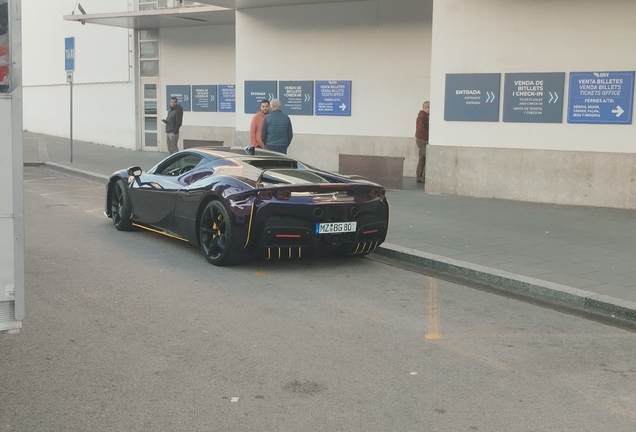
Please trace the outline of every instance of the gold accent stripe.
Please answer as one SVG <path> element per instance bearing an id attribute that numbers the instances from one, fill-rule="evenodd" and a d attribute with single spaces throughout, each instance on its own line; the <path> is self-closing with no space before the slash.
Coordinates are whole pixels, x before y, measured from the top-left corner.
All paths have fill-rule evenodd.
<path id="1" fill-rule="evenodd" d="M 136 227 L 140 228 L 156 233 L 169 237 L 177 239 L 183 241 L 188 242 L 188 240 L 184 238 L 167 233 L 141 225 L 135 223 L 131 224 Z"/>
<path id="2" fill-rule="evenodd" d="M 248 225 L 248 230 L 246 242 L 242 250 L 244 250 L 247 246 L 249 242 L 250 238 L 252 224 L 254 211 L 254 206 L 255 206 L 254 202 L 253 202 L 251 207 L 249 224 Z"/>

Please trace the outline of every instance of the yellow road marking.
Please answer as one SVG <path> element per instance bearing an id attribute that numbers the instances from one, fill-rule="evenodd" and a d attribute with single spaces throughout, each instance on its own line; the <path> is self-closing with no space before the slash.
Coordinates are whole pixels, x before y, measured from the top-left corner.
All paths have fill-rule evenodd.
<path id="1" fill-rule="evenodd" d="M 426 310 L 426 326 L 425 339 L 436 340 L 441 339 L 439 319 L 438 290 L 437 280 L 431 277 L 427 277 L 428 283 L 428 294 Z"/>

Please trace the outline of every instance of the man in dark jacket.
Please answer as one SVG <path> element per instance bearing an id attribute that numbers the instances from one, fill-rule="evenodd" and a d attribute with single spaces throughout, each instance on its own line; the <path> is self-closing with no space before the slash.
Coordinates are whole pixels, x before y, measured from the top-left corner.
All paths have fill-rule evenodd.
<path id="1" fill-rule="evenodd" d="M 416 121 L 416 130 L 415 134 L 416 140 L 416 144 L 418 148 L 418 162 L 416 170 L 416 175 L 417 183 L 424 183 L 425 166 L 426 158 L 426 149 L 429 139 L 429 123 L 430 103 L 429 101 L 425 101 L 422 106 L 422 110 L 419 111 Z"/>
<path id="2" fill-rule="evenodd" d="M 286 154 L 293 137 L 293 131 L 290 118 L 282 112 L 282 105 L 279 99 L 272 99 L 270 103 L 271 107 L 271 111 L 264 119 L 261 130 L 261 136 L 262 140 L 265 145 L 265 149 Z"/>
<path id="3" fill-rule="evenodd" d="M 167 146 L 170 154 L 176 153 L 178 149 L 179 130 L 182 125 L 183 113 L 183 109 L 176 97 L 171 97 L 170 104 L 171 109 L 168 113 L 167 118 L 161 121 L 166 124 Z"/>

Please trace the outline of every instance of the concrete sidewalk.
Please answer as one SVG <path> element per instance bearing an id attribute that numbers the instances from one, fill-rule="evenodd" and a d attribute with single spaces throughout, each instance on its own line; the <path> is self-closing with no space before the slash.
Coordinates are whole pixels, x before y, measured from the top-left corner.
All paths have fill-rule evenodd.
<path id="1" fill-rule="evenodd" d="M 483 284 L 552 303 L 560 304 L 609 317 L 636 323 L 636 210 L 556 205 L 481 198 L 429 195 L 413 178 L 404 178 L 404 189 L 387 191 L 391 210 L 389 234 L 378 255 L 465 280 Z M 169 154 L 133 151 L 74 140 L 72 164 L 69 139 L 24 132 L 24 164 L 44 164 L 49 168 L 103 181 L 116 170 L 138 164 L 146 171 Z"/>

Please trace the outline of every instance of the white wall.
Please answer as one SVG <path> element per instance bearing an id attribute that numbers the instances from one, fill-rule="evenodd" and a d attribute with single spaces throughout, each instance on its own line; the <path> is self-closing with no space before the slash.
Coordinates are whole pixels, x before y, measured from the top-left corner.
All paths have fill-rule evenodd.
<path id="1" fill-rule="evenodd" d="M 376 1 L 239 10 L 236 17 L 237 40 L 237 131 L 247 131 L 253 114 L 244 114 L 244 80 L 352 80 L 352 117 L 292 116 L 295 133 L 333 135 L 389 137 L 414 137 L 416 115 L 424 100 L 429 98 L 429 86 L 432 0 L 380 0 Z"/>
<path id="2" fill-rule="evenodd" d="M 220 85 L 235 84 L 236 77 L 235 42 L 235 27 L 231 25 L 218 26 L 185 28 L 169 28 L 160 30 L 160 52 L 161 56 L 160 67 L 161 86 L 159 111 L 165 115 L 166 105 L 166 85 Z M 235 117 L 234 113 L 185 112 L 183 122 L 185 126 L 235 127 Z"/>
<path id="3" fill-rule="evenodd" d="M 438 145 L 530 149 L 635 153 L 636 147 L 633 137 L 636 133 L 635 125 L 591 125 L 567 123 L 567 105 L 569 72 L 597 71 L 635 71 L 636 58 L 633 54 L 636 34 L 633 18 L 636 14 L 636 2 L 629 0 L 553 0 L 549 1 L 507 0 L 446 0 L 435 2 L 434 13 L 432 66 L 431 73 L 431 145 Z M 444 121 L 444 91 L 445 75 L 449 73 L 502 73 L 502 95 L 504 75 L 508 72 L 566 72 L 563 124 L 504 123 Z M 503 104 L 500 100 L 500 117 Z"/>
<path id="4" fill-rule="evenodd" d="M 22 2 L 23 16 L 23 67 L 24 129 L 31 131 L 65 137 L 69 136 L 69 115 L 70 95 L 64 64 L 64 38 L 75 37 L 74 110 L 74 139 L 97 142 L 104 144 L 133 149 L 136 147 L 135 93 L 129 59 L 129 31 L 125 29 L 75 23 L 62 20 L 64 15 L 71 15 L 76 0 L 29 0 Z M 88 13 L 127 11 L 128 0 L 82 0 L 82 5 Z"/>

